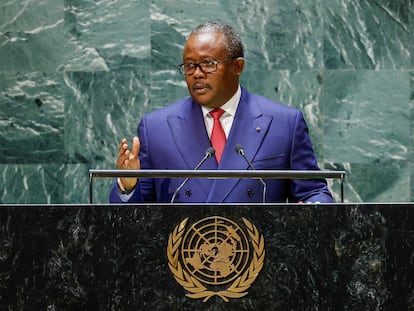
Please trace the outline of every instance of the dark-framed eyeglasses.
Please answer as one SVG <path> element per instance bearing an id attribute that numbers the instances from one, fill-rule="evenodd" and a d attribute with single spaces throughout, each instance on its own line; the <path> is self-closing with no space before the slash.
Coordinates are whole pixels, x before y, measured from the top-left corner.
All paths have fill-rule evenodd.
<path id="1" fill-rule="evenodd" d="M 196 70 L 198 66 L 202 72 L 205 73 L 211 73 L 216 71 L 217 69 L 218 64 L 232 61 L 235 58 L 229 58 L 231 59 L 220 60 L 222 61 L 216 60 L 206 60 L 198 63 L 194 63 L 190 62 L 181 64 L 177 66 L 178 70 L 179 70 L 180 74 L 187 76 L 188 75 L 192 75 Z"/>

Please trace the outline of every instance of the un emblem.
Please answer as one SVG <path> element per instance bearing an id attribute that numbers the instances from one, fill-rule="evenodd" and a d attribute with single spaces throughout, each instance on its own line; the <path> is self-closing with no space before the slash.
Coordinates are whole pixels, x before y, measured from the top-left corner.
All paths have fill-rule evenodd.
<path id="1" fill-rule="evenodd" d="M 239 298 L 248 294 L 247 290 L 255 280 L 263 266 L 265 254 L 263 237 L 254 225 L 243 217 L 244 229 L 236 223 L 224 217 L 215 216 L 201 219 L 186 230 L 188 218 L 184 219 L 180 224 L 175 227 L 168 240 L 167 253 L 170 269 L 177 282 L 187 291 L 186 296 L 196 299 L 201 299 L 205 302 L 213 296 L 219 296 L 225 301 L 229 301 L 229 298 Z"/>

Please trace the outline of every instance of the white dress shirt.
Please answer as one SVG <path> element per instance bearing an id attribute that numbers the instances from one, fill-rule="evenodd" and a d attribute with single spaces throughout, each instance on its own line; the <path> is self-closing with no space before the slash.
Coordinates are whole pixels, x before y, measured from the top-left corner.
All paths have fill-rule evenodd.
<path id="1" fill-rule="evenodd" d="M 228 137 L 240 99 L 241 95 L 241 89 L 240 84 L 237 90 L 233 97 L 223 105 L 219 107 L 225 111 L 221 117 L 219 118 L 227 139 Z M 214 120 L 210 113 L 213 109 L 202 106 L 202 110 L 204 118 L 206 129 L 210 139 L 213 127 Z"/>

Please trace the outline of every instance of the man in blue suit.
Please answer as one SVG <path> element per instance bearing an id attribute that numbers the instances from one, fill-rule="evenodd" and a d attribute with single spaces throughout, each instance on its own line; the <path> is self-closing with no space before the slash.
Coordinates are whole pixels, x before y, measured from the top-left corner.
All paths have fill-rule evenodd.
<path id="1" fill-rule="evenodd" d="M 138 137 L 133 138 L 132 149 L 128 145 L 126 139 L 122 140 L 119 146 L 117 165 L 118 169 L 153 169 L 190 170 L 195 168 L 210 146 L 214 121 L 210 114 L 213 109 L 220 108 L 224 111 L 219 120 L 226 136 L 226 140 L 224 150 L 204 162 L 200 169 L 246 170 L 250 167 L 244 158 L 235 152 L 235 146 L 240 144 L 256 170 L 318 170 L 317 160 L 312 147 L 306 123 L 300 110 L 280 104 L 263 97 L 251 93 L 238 83 L 244 67 L 243 48 L 239 35 L 229 26 L 214 21 L 198 26 L 190 35 L 183 50 L 183 63 L 178 67 L 185 78 L 191 96 L 144 116 L 138 127 Z M 211 202 L 224 203 L 243 203 L 262 202 L 263 183 L 258 179 L 238 178 L 222 179 L 190 178 L 173 200 L 178 203 L 207 203 Z M 182 179 L 169 178 L 119 178 L 114 184 L 110 194 L 110 203 L 170 202 Z M 265 179 L 266 187 L 266 202 L 315 202 L 328 203 L 333 201 L 325 180 L 297 180 Z"/>

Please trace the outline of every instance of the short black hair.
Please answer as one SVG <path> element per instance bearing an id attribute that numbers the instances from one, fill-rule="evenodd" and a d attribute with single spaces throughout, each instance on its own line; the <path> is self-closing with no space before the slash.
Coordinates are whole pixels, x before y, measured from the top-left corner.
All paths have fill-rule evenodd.
<path id="1" fill-rule="evenodd" d="M 243 46 L 240 38 L 238 34 L 230 25 L 224 24 L 218 21 L 210 21 L 199 25 L 192 31 L 190 35 L 208 33 L 223 33 L 225 36 L 225 47 L 228 52 L 231 58 L 244 57 Z"/>

